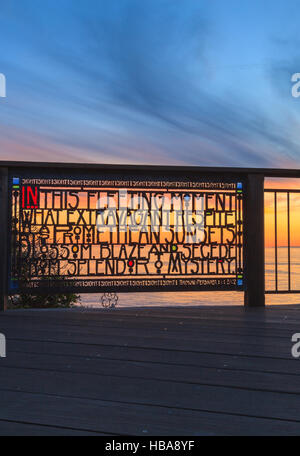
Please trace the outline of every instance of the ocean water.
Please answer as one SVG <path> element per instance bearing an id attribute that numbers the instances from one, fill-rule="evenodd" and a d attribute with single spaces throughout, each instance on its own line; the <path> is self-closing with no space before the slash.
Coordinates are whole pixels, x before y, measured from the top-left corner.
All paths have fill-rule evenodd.
<path id="1" fill-rule="evenodd" d="M 220 305 L 243 305 L 244 295 L 242 292 L 221 291 L 199 292 L 182 291 L 178 292 L 119 293 L 117 307 L 122 308 L 129 307 L 174 306 L 185 307 L 183 306 Z M 278 287 L 281 291 L 287 289 L 288 283 L 288 250 L 285 246 L 278 248 Z M 275 285 L 275 248 L 266 248 L 265 253 L 266 289 L 274 289 Z M 291 287 L 294 289 L 300 289 L 300 247 L 291 247 Z M 300 294 L 270 295 L 266 294 L 266 304 L 276 305 L 289 304 L 300 304 Z M 102 307 L 101 300 L 102 294 L 93 293 L 81 295 L 81 305 L 92 308 L 97 308 Z"/>

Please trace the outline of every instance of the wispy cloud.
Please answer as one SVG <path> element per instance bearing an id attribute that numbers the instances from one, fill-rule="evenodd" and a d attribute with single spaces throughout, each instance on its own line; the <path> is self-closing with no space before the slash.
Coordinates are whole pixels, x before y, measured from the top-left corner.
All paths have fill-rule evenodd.
<path id="1" fill-rule="evenodd" d="M 288 116 L 290 100 L 284 97 L 278 102 L 278 87 L 267 66 L 249 76 L 249 68 L 242 68 L 247 50 L 236 48 L 233 53 L 222 27 L 224 21 L 230 21 L 233 29 L 242 30 L 250 25 L 240 23 L 239 17 L 220 5 L 223 16 L 217 15 L 210 3 L 191 0 L 152 0 L 148 2 L 135 0 L 73 2 L 67 0 L 57 3 L 31 0 L 13 10 L 6 8 L 0 15 L 0 39 L 6 34 L 7 50 L 0 61 L 0 71 L 7 73 L 8 97 L 0 106 L 1 136 L 0 140 L 2 159 L 7 148 L 18 158 L 22 149 L 23 159 L 49 159 L 73 161 L 123 162 L 249 166 L 300 166 L 300 140 L 295 131 L 300 119 L 296 111 Z M 248 43 L 259 62 L 263 56 L 258 42 Z M 228 66 L 238 63 L 241 67 L 228 72 Z M 272 41 L 273 35 L 266 29 L 266 40 Z"/>

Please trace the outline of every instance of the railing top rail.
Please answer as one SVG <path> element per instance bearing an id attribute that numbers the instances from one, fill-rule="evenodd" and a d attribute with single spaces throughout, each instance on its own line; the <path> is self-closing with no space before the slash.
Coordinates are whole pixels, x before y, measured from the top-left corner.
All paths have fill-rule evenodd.
<path id="1" fill-rule="evenodd" d="M 13 168 L 24 168 L 61 169 L 75 169 L 95 171 L 105 170 L 110 171 L 118 171 L 116 170 L 142 172 L 149 171 L 153 172 L 180 173 L 187 172 L 191 173 L 222 174 L 240 175 L 255 174 L 263 175 L 266 177 L 296 177 L 300 178 L 300 169 L 259 168 L 224 167 L 211 167 L 191 166 L 173 165 L 169 166 L 165 165 L 133 164 L 108 164 L 86 163 L 50 162 L 39 162 L 35 161 L 31 162 L 19 161 L 0 161 L 0 167 Z"/>
<path id="2" fill-rule="evenodd" d="M 264 189 L 264 192 L 267 193 L 300 193 L 300 189 L 293 189 L 275 188 L 272 188 L 268 189 Z"/>

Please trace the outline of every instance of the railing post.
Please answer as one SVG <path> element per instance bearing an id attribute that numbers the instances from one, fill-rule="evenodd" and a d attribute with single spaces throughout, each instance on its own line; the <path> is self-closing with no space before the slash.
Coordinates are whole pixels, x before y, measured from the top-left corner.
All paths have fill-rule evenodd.
<path id="1" fill-rule="evenodd" d="M 0 168 L 0 311 L 6 310 L 7 306 L 7 281 L 8 283 L 7 274 L 7 251 L 8 235 L 7 237 L 8 229 L 8 168 Z"/>
<path id="2" fill-rule="evenodd" d="M 245 231 L 244 256 L 245 266 L 246 288 L 244 301 L 245 306 L 254 307 L 263 307 L 265 304 L 265 265 L 264 226 L 264 176 L 261 174 L 248 174 L 247 182 L 247 186 L 245 198 Z"/>

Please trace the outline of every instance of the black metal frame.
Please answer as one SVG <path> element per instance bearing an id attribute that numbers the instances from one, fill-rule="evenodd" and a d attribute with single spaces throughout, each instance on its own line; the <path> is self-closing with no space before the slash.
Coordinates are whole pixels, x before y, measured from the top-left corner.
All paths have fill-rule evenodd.
<path id="1" fill-rule="evenodd" d="M 149 274 L 145 277 L 128 277 L 100 278 L 86 277 L 82 279 L 78 277 L 73 279 L 49 281 L 50 280 L 39 280 L 34 283 L 26 282 L 16 289 L 9 285 L 9 292 L 13 293 L 19 290 L 36 294 L 52 292 L 56 293 L 65 292 L 108 292 L 113 289 L 119 292 L 152 291 L 166 291 L 189 290 L 193 291 L 214 290 L 231 290 L 244 291 L 244 282 L 237 276 L 243 274 L 242 265 L 242 243 L 241 239 L 242 221 L 241 217 L 243 193 L 239 194 L 235 188 L 230 187 L 230 195 L 234 196 L 237 203 L 236 215 L 237 223 L 235 227 L 236 235 L 236 255 L 239 263 L 235 278 L 223 276 L 224 277 L 213 276 L 206 278 L 197 277 L 191 273 L 190 277 L 182 277 L 182 274 L 177 274 L 178 280 L 175 274 L 170 278 L 168 273 L 163 277 L 157 277 L 157 274 Z M 121 169 L 109 169 L 96 172 L 88 168 L 84 173 L 76 168 L 72 172 L 71 178 L 69 169 L 67 175 L 65 169 L 59 172 L 46 169 L 38 170 L 12 168 L 9 173 L 10 187 L 9 207 L 12 206 L 12 194 L 16 191 L 12 187 L 12 178 L 14 177 L 49 180 L 56 178 L 65 179 L 102 179 L 122 181 L 134 180 L 135 184 L 140 183 L 142 188 L 151 179 L 151 187 L 149 191 L 162 186 L 160 182 L 162 178 L 160 173 L 154 172 L 150 175 L 141 169 L 134 168 L 135 173 L 130 169 Z M 220 181 L 220 174 L 212 173 L 208 176 L 201 176 L 195 173 L 191 176 L 181 173 L 168 170 L 163 177 L 163 181 L 169 182 L 166 188 L 167 192 L 173 191 L 185 193 L 189 192 L 189 188 L 178 185 L 181 181 L 185 183 L 200 184 L 204 183 L 211 187 L 203 189 L 199 187 L 198 192 L 204 194 L 209 192 L 214 195 L 213 187 Z M 237 176 L 225 175 L 221 179 L 221 184 L 233 184 L 239 180 L 246 184 Z M 17 244 L 12 249 L 13 253 L 21 249 Z M 222 190 L 221 185 L 218 190 L 225 194 L 229 194 L 229 190 Z M 127 186 L 119 182 L 115 188 Z M 64 185 L 53 184 L 54 189 Z M 190 283 L 193 278 L 196 284 Z M 12 227 L 12 219 L 8 225 Z M 9 261 L 13 257 L 9 254 Z M 17 271 L 16 276 L 21 274 Z M 17 217 L 15 213 L 13 220 Z M 157 185 L 155 183 L 159 177 Z"/>

